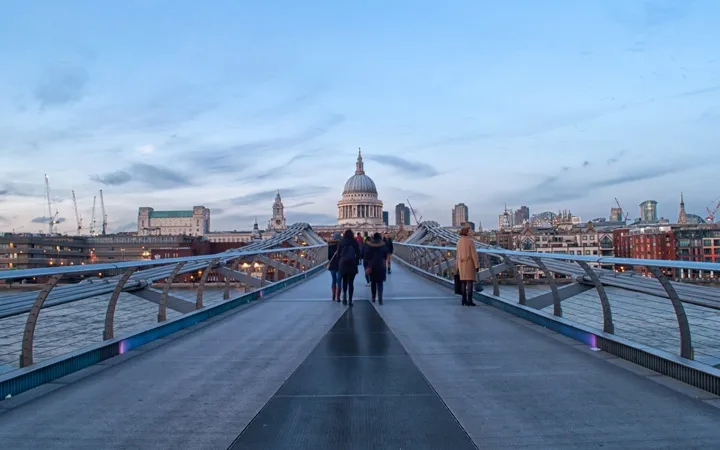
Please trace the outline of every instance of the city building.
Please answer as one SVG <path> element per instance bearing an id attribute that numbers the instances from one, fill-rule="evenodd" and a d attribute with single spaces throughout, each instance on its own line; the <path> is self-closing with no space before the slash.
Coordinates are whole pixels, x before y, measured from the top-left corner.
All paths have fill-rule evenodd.
<path id="1" fill-rule="evenodd" d="M 658 223 L 657 210 L 657 201 L 651 200 L 646 200 L 639 205 L 640 209 L 640 221 L 644 223 Z"/>
<path id="2" fill-rule="evenodd" d="M 202 206 L 194 206 L 192 210 L 179 210 L 157 211 L 150 207 L 140 207 L 138 214 L 138 230 L 137 234 L 140 236 L 157 235 L 177 235 L 202 236 L 210 231 L 210 210 Z"/>
<path id="3" fill-rule="evenodd" d="M 410 225 L 411 221 L 411 213 L 410 208 L 403 203 L 398 203 L 395 208 L 395 226 L 405 226 Z"/>
<path id="4" fill-rule="evenodd" d="M 675 238 L 672 229 L 669 225 L 648 225 L 628 228 L 620 228 L 613 230 L 613 235 L 614 253 L 616 257 L 623 258 L 669 260 L 676 260 Z M 631 267 L 627 267 L 623 265 L 618 265 L 614 268 L 619 271 L 634 270 L 644 274 L 648 273 L 647 268 L 643 266 Z"/>
<path id="5" fill-rule="evenodd" d="M 611 222 L 624 222 L 623 211 L 621 207 L 612 207 L 610 212 L 610 216 L 609 218 Z"/>
<path id="6" fill-rule="evenodd" d="M 686 212 L 685 207 L 684 200 L 682 192 L 681 191 L 680 202 L 680 206 L 678 218 L 677 223 L 680 224 L 684 225 L 688 223 L 688 216 Z"/>
<path id="7" fill-rule="evenodd" d="M 452 211 L 452 227 L 459 227 L 463 224 L 469 221 L 469 209 L 464 203 L 460 203 L 455 205 Z"/>
<path id="8" fill-rule="evenodd" d="M 349 178 L 345 184 L 341 200 L 338 203 L 338 225 L 349 227 L 365 229 L 383 227 L 382 211 L 383 203 L 378 198 L 378 194 L 375 183 L 369 176 L 365 174 L 363 161 L 361 152 L 359 149 L 356 164 L 355 174 Z"/>
<path id="9" fill-rule="evenodd" d="M 350 228 L 355 232 L 371 234 L 375 232 L 383 233 L 388 232 L 396 239 L 400 236 L 413 231 L 416 227 L 410 225 L 410 209 L 403 204 L 396 206 L 396 218 L 402 218 L 405 225 L 389 225 L 389 212 L 382 210 L 383 204 L 378 198 L 377 188 L 373 180 L 365 173 L 362 155 L 359 150 L 356 165 L 355 174 L 347 180 L 342 194 L 342 198 L 338 203 L 338 222 L 334 225 L 321 224 L 313 225 L 313 229 L 317 234 L 325 239 L 330 239 L 333 234 L 337 232 L 341 233 Z"/>
<path id="10" fill-rule="evenodd" d="M 522 225 L 526 222 L 530 222 L 530 211 L 528 207 L 523 205 L 519 209 L 514 212 L 514 225 Z"/>
<path id="11" fill-rule="evenodd" d="M 10 234 L 0 235 L 0 270 L 16 270 L 79 265 L 88 263 L 87 244 L 85 238 L 73 236 L 47 235 L 25 233 L 23 234 Z"/>
<path id="12" fill-rule="evenodd" d="M 268 230 L 283 230 L 287 228 L 286 221 L 284 214 L 284 207 L 281 198 L 279 189 L 276 195 L 272 209 L 272 216 L 268 224 Z"/>

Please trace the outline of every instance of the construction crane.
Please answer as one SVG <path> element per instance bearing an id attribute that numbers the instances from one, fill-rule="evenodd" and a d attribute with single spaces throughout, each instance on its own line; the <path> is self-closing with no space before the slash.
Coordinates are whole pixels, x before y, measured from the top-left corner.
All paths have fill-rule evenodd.
<path id="1" fill-rule="evenodd" d="M 107 216 L 104 202 L 103 193 L 102 189 L 100 189 L 100 197 L 102 216 L 102 224 L 101 235 L 106 235 L 107 229 Z"/>
<path id="2" fill-rule="evenodd" d="M 95 221 L 96 202 L 97 196 L 93 196 L 93 203 L 91 216 L 90 235 L 95 237 L 96 233 L 96 219 Z"/>
<path id="3" fill-rule="evenodd" d="M 421 225 L 420 224 L 422 220 L 422 215 L 419 220 L 417 217 L 416 212 L 416 211 L 412 206 L 409 200 L 410 199 L 406 199 L 411 212 L 415 220 L 417 225 Z"/>
<path id="4" fill-rule="evenodd" d="M 620 210 L 621 217 L 623 217 L 624 218 L 624 222 L 627 223 L 629 219 L 629 213 L 625 213 L 624 217 L 622 215 L 624 211 L 624 210 L 616 197 L 614 199 L 617 205 Z"/>
<path id="5" fill-rule="evenodd" d="M 76 197 L 74 190 L 72 190 L 72 197 L 74 208 L 76 218 L 77 226 L 77 231 L 78 235 L 80 235 L 83 228 L 82 222 L 82 218 L 79 212 L 77 204 Z"/>
<path id="6" fill-rule="evenodd" d="M 49 230 L 49 234 L 53 234 L 54 231 L 58 222 L 58 216 L 57 207 L 54 215 L 52 212 L 52 208 L 53 202 L 51 198 L 51 192 L 50 188 L 49 177 L 45 173 L 45 179 L 47 202 L 48 210 Z"/>
<path id="7" fill-rule="evenodd" d="M 715 221 L 715 215 L 720 208 L 720 197 L 719 197 L 710 203 L 706 209 L 708 213 L 708 215 L 705 219 L 710 223 L 714 223 Z M 716 206 L 711 211 L 710 206 L 711 206 L 716 203 L 717 202 Z"/>

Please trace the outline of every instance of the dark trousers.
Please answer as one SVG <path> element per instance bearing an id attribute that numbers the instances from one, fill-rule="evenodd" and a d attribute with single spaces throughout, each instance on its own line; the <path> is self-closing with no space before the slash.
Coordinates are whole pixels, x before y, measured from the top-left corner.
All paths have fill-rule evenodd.
<path id="1" fill-rule="evenodd" d="M 342 274 L 342 280 L 343 300 L 348 299 L 349 297 L 349 301 L 352 302 L 353 295 L 354 291 L 354 282 L 356 274 L 352 273 L 348 274 Z"/>
<path id="2" fill-rule="evenodd" d="M 463 280 L 462 282 L 461 280 L 461 285 L 463 300 L 470 302 L 473 298 L 473 286 L 474 282 L 472 281 L 467 281 Z"/>
<path id="3" fill-rule="evenodd" d="M 377 298 L 376 297 L 380 300 L 382 300 L 383 296 L 383 283 L 381 280 L 380 282 L 372 281 L 371 284 L 371 294 L 373 299 Z"/>

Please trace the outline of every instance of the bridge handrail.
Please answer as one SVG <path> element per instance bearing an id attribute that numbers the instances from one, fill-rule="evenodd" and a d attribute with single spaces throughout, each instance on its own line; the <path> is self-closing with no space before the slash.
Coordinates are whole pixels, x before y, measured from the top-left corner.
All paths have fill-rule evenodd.
<path id="1" fill-rule="evenodd" d="M 720 263 L 696 262 L 669 260 L 641 259 L 598 256 L 572 255 L 510 250 L 495 248 L 480 247 L 476 245 L 478 253 L 493 255 L 503 255 L 530 258 L 537 257 L 539 258 L 563 261 L 579 261 L 591 263 L 606 264 L 623 265 L 627 266 L 632 265 L 651 267 L 676 268 L 709 271 L 716 271 L 720 273 Z M 393 245 L 400 245 L 410 247 L 424 248 L 443 251 L 455 251 L 455 246 L 437 246 L 397 242 Z"/>
<path id="2" fill-rule="evenodd" d="M 314 245 L 257 250 L 230 251 L 206 255 L 172 258 L 111 263 L 86 264 L 78 266 L 62 266 L 47 268 L 0 271 L 0 280 L 4 280 L 44 276 L 93 273 L 116 269 L 125 269 L 158 266 L 168 266 L 182 262 L 208 262 L 217 259 L 225 262 L 243 257 L 261 254 L 277 253 L 282 251 L 307 250 L 326 247 L 322 245 Z"/>
<path id="3" fill-rule="evenodd" d="M 476 246 L 478 253 L 486 256 L 483 261 L 488 267 L 478 273 L 476 281 L 491 280 L 493 287 L 493 297 L 500 297 L 498 275 L 502 272 L 511 272 L 517 284 L 519 305 L 528 305 L 525 294 L 524 277 L 517 266 L 529 266 L 537 268 L 545 278 L 550 288 L 551 303 L 554 316 L 563 317 L 563 309 L 561 302 L 584 291 L 582 285 L 595 287 L 601 304 L 603 319 L 603 331 L 609 334 L 615 333 L 611 304 L 605 287 L 609 286 L 669 299 L 677 321 L 680 338 L 680 356 L 687 359 L 694 359 L 689 319 L 686 313 L 684 303 L 720 311 L 720 289 L 674 282 L 661 269 L 689 269 L 720 272 L 720 264 L 664 260 L 651 260 L 517 251 Z M 395 255 L 409 264 L 433 275 L 448 279 L 453 279 L 455 261 L 451 253 L 456 251 L 456 245 L 428 245 L 397 242 Z M 647 267 L 653 278 L 641 277 L 634 273 L 617 273 L 611 270 L 591 267 L 590 264 L 618 264 Z M 555 280 L 555 273 L 572 276 L 574 286 L 561 289 Z M 492 266 L 493 262 L 487 256 L 499 258 L 502 263 Z M 432 233 L 444 241 L 447 233 Z M 545 303 L 536 301 L 532 304 Z"/>

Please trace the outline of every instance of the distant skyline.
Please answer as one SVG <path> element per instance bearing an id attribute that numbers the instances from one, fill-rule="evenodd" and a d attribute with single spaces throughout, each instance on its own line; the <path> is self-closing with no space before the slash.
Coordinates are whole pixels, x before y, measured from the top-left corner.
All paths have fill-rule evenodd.
<path id="1" fill-rule="evenodd" d="M 344 183 L 353 173 L 357 148 L 362 147 L 366 167 L 393 222 L 394 206 L 408 199 L 424 219 L 450 224 L 452 206 L 463 201 L 469 208 L 470 220 L 493 229 L 505 204 L 514 209 L 527 204 L 532 213 L 569 209 L 586 220 L 608 216 L 616 196 L 631 218 L 638 216 L 641 201 L 658 200 L 658 216 L 676 221 L 681 190 L 688 212 L 705 217 L 705 208 L 720 196 L 716 181 L 720 163 L 720 3 L 711 0 L 503 1 L 455 1 L 444 4 L 422 0 L 387 2 L 271 1 L 248 5 L 228 0 L 207 5 L 189 0 L 107 2 L 38 0 L 4 2 L 0 26 L 0 231 L 46 231 L 43 173 L 48 173 L 64 233 L 76 231 L 71 189 L 87 225 L 94 195 L 103 188 L 111 232 L 136 230 L 137 208 L 184 209 L 203 204 L 211 209 L 214 230 L 251 229 L 254 218 L 266 224 L 276 189 L 280 189 L 289 223 L 333 224 Z"/>

